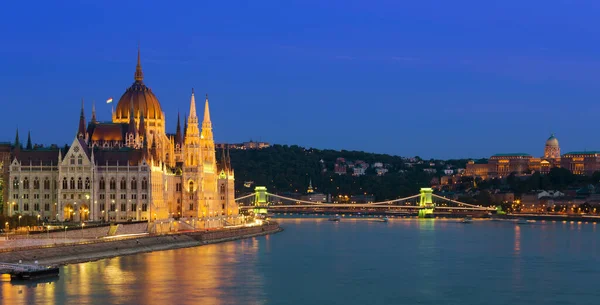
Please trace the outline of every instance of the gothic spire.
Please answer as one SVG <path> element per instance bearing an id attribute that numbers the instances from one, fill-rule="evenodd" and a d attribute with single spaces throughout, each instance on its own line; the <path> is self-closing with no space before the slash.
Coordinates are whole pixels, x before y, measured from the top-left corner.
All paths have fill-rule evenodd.
<path id="1" fill-rule="evenodd" d="M 15 149 L 18 148 L 20 149 L 21 146 L 19 138 L 19 134 L 18 127 L 16 130 L 15 143 L 14 142 Z"/>
<path id="2" fill-rule="evenodd" d="M 185 141 L 185 137 L 187 136 L 187 129 L 188 127 L 187 120 L 184 120 L 184 128 L 183 132 L 184 133 L 183 135 Z M 187 113 L 185 113 L 184 118 L 188 117 L 187 116 Z"/>
<path id="3" fill-rule="evenodd" d="M 146 138 L 146 129 L 145 125 L 144 114 L 142 113 L 140 113 L 139 130 L 139 134 L 145 138 Z"/>
<path id="4" fill-rule="evenodd" d="M 178 111 L 177 123 L 176 132 L 175 138 L 176 144 L 179 144 L 181 148 L 182 143 L 183 145 L 183 140 L 181 132 L 180 119 L 180 115 Z"/>
<path id="5" fill-rule="evenodd" d="M 128 129 L 129 127 L 129 133 L 133 134 L 134 136 L 137 134 L 137 130 L 135 122 L 135 117 L 133 100 L 133 96 L 132 94 L 130 101 L 129 123 Z"/>
<path id="6" fill-rule="evenodd" d="M 84 106 L 84 101 L 82 98 L 81 105 L 81 110 L 80 115 L 79 126 L 77 134 L 77 137 L 83 139 L 85 138 L 86 130 L 85 125 Z"/>
<path id="7" fill-rule="evenodd" d="M 92 113 L 91 122 L 95 124 L 97 122 L 96 118 L 95 103 L 93 100 L 92 105 Z"/>
<path id="8" fill-rule="evenodd" d="M 141 65 L 140 52 L 140 48 L 138 44 L 137 64 L 136 67 L 136 71 L 134 75 L 134 80 L 137 82 L 141 82 L 143 79 L 143 74 Z"/>
<path id="9" fill-rule="evenodd" d="M 223 147 L 222 150 L 221 163 L 220 161 L 221 168 L 222 170 L 227 171 L 228 169 L 227 162 L 227 158 L 225 152 L 225 147 Z"/>
<path id="10" fill-rule="evenodd" d="M 28 131 L 28 137 L 26 147 L 27 150 L 31 150 L 33 149 L 32 144 L 31 138 L 30 131 Z"/>
<path id="11" fill-rule="evenodd" d="M 206 94 L 205 104 L 204 115 L 203 126 L 205 123 L 209 123 L 211 122 L 210 118 L 209 103 L 208 98 L 208 94 Z"/>
<path id="12" fill-rule="evenodd" d="M 190 111 L 189 118 L 193 118 L 191 117 L 197 118 L 196 107 L 194 94 L 194 90 L 192 87 L 192 93 L 190 103 Z"/>

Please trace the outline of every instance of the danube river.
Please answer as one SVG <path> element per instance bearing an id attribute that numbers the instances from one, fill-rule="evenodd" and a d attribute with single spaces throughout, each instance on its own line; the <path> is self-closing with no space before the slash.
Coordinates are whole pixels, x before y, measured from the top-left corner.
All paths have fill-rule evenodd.
<path id="1" fill-rule="evenodd" d="M 0 304 L 304 304 L 499 304 L 598 304 L 600 297 L 597 281 L 600 277 L 599 224 L 584 223 L 542 222 L 524 225 L 506 222 L 478 221 L 464 225 L 456 220 L 411 219 L 393 219 L 386 223 L 363 219 L 343 219 L 338 223 L 320 219 L 279 219 L 286 231 L 274 235 L 200 247 L 148 253 L 62 267 L 60 278 L 52 282 L 16 286 L 4 277 L 0 283 Z"/>

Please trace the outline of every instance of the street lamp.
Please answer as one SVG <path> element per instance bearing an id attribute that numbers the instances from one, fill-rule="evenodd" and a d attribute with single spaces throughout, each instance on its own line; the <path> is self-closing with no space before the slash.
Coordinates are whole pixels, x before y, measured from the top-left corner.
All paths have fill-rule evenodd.
<path id="1" fill-rule="evenodd" d="M 39 213 L 37 216 L 37 223 L 39 227 L 39 223 L 41 215 Z"/>
<path id="2" fill-rule="evenodd" d="M 20 220 L 21 222 L 22 215 L 19 215 L 18 219 L 19 223 L 19 228 L 20 226 Z"/>
<path id="3" fill-rule="evenodd" d="M 82 238 L 83 240 L 83 230 L 85 225 L 86 224 L 82 222 L 81 226 L 82 230 L 81 232 Z"/>

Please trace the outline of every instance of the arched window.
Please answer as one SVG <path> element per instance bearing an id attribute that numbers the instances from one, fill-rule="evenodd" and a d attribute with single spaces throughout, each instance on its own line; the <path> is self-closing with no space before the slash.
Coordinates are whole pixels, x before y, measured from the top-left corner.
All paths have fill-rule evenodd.
<path id="1" fill-rule="evenodd" d="M 73 177 L 70 179 L 70 189 L 75 189 L 75 181 Z"/>
<path id="2" fill-rule="evenodd" d="M 85 189 L 90 189 L 90 181 L 89 177 L 86 177 L 85 180 Z"/>
<path id="3" fill-rule="evenodd" d="M 125 177 L 123 177 L 120 182 L 120 188 L 121 190 L 125 190 L 126 188 L 126 181 Z"/>
<path id="4" fill-rule="evenodd" d="M 18 190 L 19 188 L 19 182 L 18 178 L 15 177 L 13 180 L 13 189 Z"/>
<path id="5" fill-rule="evenodd" d="M 79 155 L 78 158 L 78 165 L 82 165 L 83 163 L 83 159 L 81 155 Z"/>
<path id="6" fill-rule="evenodd" d="M 141 185 L 143 190 L 147 190 L 148 188 L 148 182 L 145 176 L 142 180 Z"/>
<path id="7" fill-rule="evenodd" d="M 194 190 L 194 183 L 193 181 L 189 181 L 188 186 L 188 190 L 189 192 L 193 192 Z"/>
<path id="8" fill-rule="evenodd" d="M 99 189 L 104 190 L 105 188 L 105 181 L 103 177 L 102 177 L 99 182 Z"/>
<path id="9" fill-rule="evenodd" d="M 44 189 L 46 190 L 50 189 L 50 180 L 47 178 L 45 178 L 44 182 L 43 186 L 44 184 Z"/>
<path id="10" fill-rule="evenodd" d="M 220 187 L 220 191 L 223 195 L 225 192 L 225 185 L 221 185 Z"/>
<path id="11" fill-rule="evenodd" d="M 33 183 L 33 188 L 37 190 L 38 189 L 40 188 L 40 183 L 38 177 L 35 177 Z"/>
<path id="12" fill-rule="evenodd" d="M 133 178 L 131 182 L 131 188 L 132 190 L 136 190 L 137 188 L 137 182 L 135 178 Z"/>
<path id="13" fill-rule="evenodd" d="M 27 177 L 23 180 L 23 189 L 29 189 L 29 181 Z"/>
<path id="14" fill-rule="evenodd" d="M 65 178 L 67 177 L 63 178 L 62 187 L 62 189 L 67 189 L 68 185 L 67 187 L 67 178 Z"/>
<path id="15" fill-rule="evenodd" d="M 112 179 L 111 177 L 109 185 L 111 190 L 115 190 L 116 188 L 116 181 L 113 177 Z"/>
<path id="16" fill-rule="evenodd" d="M 77 189 L 83 189 L 83 182 L 81 177 L 79 177 L 77 183 Z"/>

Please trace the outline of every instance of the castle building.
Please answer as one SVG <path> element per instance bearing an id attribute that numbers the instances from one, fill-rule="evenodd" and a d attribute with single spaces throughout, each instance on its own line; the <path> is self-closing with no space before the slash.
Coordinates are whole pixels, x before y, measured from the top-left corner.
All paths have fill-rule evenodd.
<path id="1" fill-rule="evenodd" d="M 490 157 L 487 163 L 476 163 L 472 160 L 467 163 L 465 174 L 466 176 L 477 177 L 484 179 L 491 178 L 502 178 L 514 173 L 518 175 L 526 174 L 534 171 L 546 174 L 550 172 L 551 168 L 558 167 L 564 167 L 571 168 L 569 161 L 562 162 L 561 159 L 559 142 L 553 133 L 546 141 L 544 149 L 544 154 L 541 158 L 537 158 L 525 153 L 512 153 L 496 154 Z M 574 173 L 584 172 L 574 170 Z M 587 167 L 592 169 L 592 164 Z"/>
<path id="2" fill-rule="evenodd" d="M 188 115 L 182 132 L 179 115 L 177 119 L 176 131 L 173 135 L 166 132 L 166 117 L 156 96 L 145 83 L 138 49 L 137 64 L 133 83 L 120 98 L 109 122 L 99 122 L 93 105 L 90 122 L 86 122 L 83 101 L 81 107 L 78 128 L 71 145 L 62 149 L 55 147 L 47 148 L 31 147 L 29 137 L 27 147 L 23 148 L 19 139 L 18 131 L 12 148 L 6 181 L 8 182 L 5 213 L 13 214 L 38 215 L 44 220 L 73 221 L 156 221 L 174 218 L 192 219 L 205 227 L 215 227 L 239 222 L 237 206 L 234 201 L 234 174 L 228 154 L 223 150 L 218 163 L 214 143 L 208 96 L 205 100 L 203 118 L 201 126 L 196 111 L 196 103 L 193 88 L 191 95 Z"/>

